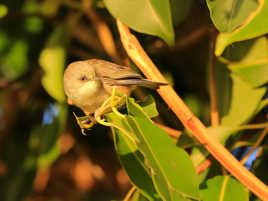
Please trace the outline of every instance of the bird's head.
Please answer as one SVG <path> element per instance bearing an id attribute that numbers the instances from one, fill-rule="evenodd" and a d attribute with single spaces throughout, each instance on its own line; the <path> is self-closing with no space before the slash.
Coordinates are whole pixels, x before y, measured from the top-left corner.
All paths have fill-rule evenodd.
<path id="1" fill-rule="evenodd" d="M 67 69 L 65 70 L 64 77 L 64 89 L 66 94 L 75 104 L 79 106 L 80 105 L 86 100 L 88 101 L 91 96 L 95 96 L 98 92 L 98 90 L 100 90 L 101 83 L 96 74 L 94 69 L 91 65 L 86 62 L 80 61 L 76 62 L 74 62 L 68 65 Z"/>

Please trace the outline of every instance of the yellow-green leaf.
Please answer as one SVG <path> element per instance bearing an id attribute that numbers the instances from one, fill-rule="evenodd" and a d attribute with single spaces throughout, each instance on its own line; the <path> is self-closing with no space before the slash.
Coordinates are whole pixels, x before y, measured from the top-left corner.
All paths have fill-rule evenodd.
<path id="1" fill-rule="evenodd" d="M 54 31 L 48 41 L 46 47 L 42 51 L 39 58 L 39 63 L 43 70 L 44 74 L 42 78 L 42 82 L 43 86 L 50 96 L 51 96 L 55 99 L 60 102 L 65 102 L 65 96 L 63 88 L 63 73 L 65 65 L 66 57 L 66 52 L 65 47 L 67 42 L 68 36 L 68 27 L 63 24 L 58 26 Z"/>
<path id="2" fill-rule="evenodd" d="M 248 201 L 249 199 L 249 193 L 247 189 L 240 183 L 236 180 L 230 176 L 217 176 L 213 178 L 206 181 L 208 182 L 201 184 L 200 188 L 201 190 L 201 195 L 202 201 Z"/>
<path id="3" fill-rule="evenodd" d="M 241 26 L 233 31 L 228 33 L 220 33 L 217 39 L 215 51 L 215 53 L 217 56 L 221 55 L 226 47 L 231 44 L 238 41 L 247 40 L 255 37 L 260 36 L 268 32 L 268 1 L 263 0 L 259 0 L 259 5 L 256 11 L 253 12 L 249 17 L 246 23 L 245 23 Z"/>
<path id="4" fill-rule="evenodd" d="M 172 22 L 172 18 L 170 6 L 170 0 L 163 0 L 159 1 L 149 0 L 143 1 L 145 0 L 104 0 L 106 6 L 109 11 L 114 17 L 119 19 L 125 24 L 136 31 L 143 33 L 150 34 L 161 38 L 170 45 L 174 44 L 174 32 Z"/>

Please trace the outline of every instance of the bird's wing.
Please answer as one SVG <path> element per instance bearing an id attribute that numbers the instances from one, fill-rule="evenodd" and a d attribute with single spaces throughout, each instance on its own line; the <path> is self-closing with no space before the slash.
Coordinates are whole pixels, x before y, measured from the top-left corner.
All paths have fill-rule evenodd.
<path id="1" fill-rule="evenodd" d="M 102 60 L 101 60 L 92 59 L 87 61 L 89 65 L 93 66 L 98 77 L 105 79 L 117 80 L 134 79 L 142 79 L 142 76 L 139 74 L 133 71 L 130 67 L 118 65 L 113 63 Z"/>
<path id="2" fill-rule="evenodd" d="M 154 89 L 156 89 L 161 85 L 166 85 L 166 83 L 164 83 L 156 82 L 145 79 L 139 74 L 135 72 L 129 67 L 119 65 L 109 62 L 102 60 L 101 60 L 92 59 L 87 61 L 89 65 L 93 66 L 95 69 L 96 74 L 102 81 L 105 85 L 114 86 L 142 86 Z"/>

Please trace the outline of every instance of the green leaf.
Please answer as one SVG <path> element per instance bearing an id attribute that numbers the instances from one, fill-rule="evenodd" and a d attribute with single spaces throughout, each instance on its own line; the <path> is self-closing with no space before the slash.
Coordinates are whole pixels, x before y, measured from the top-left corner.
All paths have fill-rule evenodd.
<path id="1" fill-rule="evenodd" d="M 34 33 L 38 33 L 42 31 L 43 26 L 43 22 L 41 18 L 33 16 L 34 17 L 29 17 L 25 19 L 25 27 L 28 32 Z"/>
<path id="2" fill-rule="evenodd" d="M 143 154 L 148 165 L 155 187 L 160 195 L 165 200 L 188 200 L 185 198 L 193 198 L 198 199 L 198 179 L 193 166 L 186 152 L 182 149 L 177 148 L 172 142 L 165 132 L 158 127 L 153 124 L 150 120 L 137 117 L 128 116 L 127 120 L 134 133 L 140 141 L 137 145 L 139 149 Z"/>
<path id="3" fill-rule="evenodd" d="M 193 138 L 191 134 L 186 132 L 183 132 L 179 137 L 177 142 L 177 146 L 178 146 L 183 149 L 185 149 L 201 144 L 194 138 Z"/>
<path id="4" fill-rule="evenodd" d="M 191 93 L 187 94 L 186 93 L 183 97 L 183 99 L 185 103 L 190 109 L 197 117 L 200 117 L 201 113 L 202 107 L 204 107 L 201 102 L 199 98 L 195 95 Z"/>
<path id="5" fill-rule="evenodd" d="M 135 143 L 132 141 L 118 129 L 113 129 L 114 135 L 115 148 L 119 156 L 122 165 L 126 171 L 130 179 L 139 191 L 150 201 L 159 200 L 159 195 L 157 194 L 147 167 L 145 166 L 144 161 L 144 157 L 139 151 Z M 110 113 L 106 115 L 109 122 L 112 122 L 120 127 L 127 129 L 124 125 L 122 121 L 114 113 Z"/>
<path id="6" fill-rule="evenodd" d="M 146 100 L 139 103 L 141 107 L 142 107 L 145 113 L 151 118 L 158 116 L 159 114 L 156 107 L 156 104 L 153 97 L 150 94 L 146 99 Z"/>
<path id="7" fill-rule="evenodd" d="M 257 113 L 263 109 L 267 106 L 268 106 L 268 98 L 265 98 L 265 99 L 261 101 L 258 108 L 256 112 Z"/>
<path id="8" fill-rule="evenodd" d="M 231 74 L 226 65 L 218 61 L 216 63 L 216 81 L 217 91 L 218 105 L 221 122 L 221 126 L 228 126 L 235 127 L 250 120 L 262 107 L 260 106 L 262 97 L 263 97 L 265 90 L 264 88 L 256 88 L 252 87 L 249 83 L 239 78 L 235 73 Z M 228 55 L 224 55 L 226 58 L 238 62 L 241 60 L 245 61 L 249 61 L 250 59 L 246 57 L 244 58 L 240 55 L 247 55 L 243 48 L 238 51 L 230 51 Z M 230 61 L 231 65 L 233 63 Z"/>
<path id="9" fill-rule="evenodd" d="M 243 185 L 233 178 L 229 176 L 217 176 L 213 178 L 206 181 L 208 182 L 201 184 L 200 188 L 201 192 L 201 197 L 203 201 L 231 201 L 235 200 L 244 201 L 248 201 L 249 199 L 249 193 L 248 191 Z"/>
<path id="10" fill-rule="evenodd" d="M 123 0 L 104 0 L 106 6 L 110 13 L 116 18 L 117 18 L 125 24 L 136 31 L 160 37 L 167 43 L 170 45 L 174 44 L 174 29 L 173 31 L 171 12 L 169 0 L 163 0 L 159 1 L 149 0 L 144 1 L 144 0 L 127 1 Z"/>
<path id="11" fill-rule="evenodd" d="M 185 151 L 177 147 L 176 146 L 164 131 L 155 125 L 147 118 L 145 114 L 142 116 L 141 108 L 132 100 L 128 98 L 127 105 L 129 115 L 126 118 L 127 122 L 133 133 L 139 140 L 137 147 L 143 155 L 153 180 L 156 189 L 164 200 L 185 200 L 191 198 L 198 199 L 198 179 L 193 165 L 189 157 Z"/>
<path id="12" fill-rule="evenodd" d="M 207 4 L 209 9 L 211 18 L 213 22 L 217 29 L 221 32 L 230 32 L 232 31 L 239 26 L 241 26 L 248 18 L 251 13 L 257 9 L 258 5 L 257 1 L 255 0 L 249 0 L 245 1 L 237 0 L 227 0 L 223 1 L 207 0 Z"/>
<path id="13" fill-rule="evenodd" d="M 148 201 L 139 191 L 135 191 L 135 192 L 132 197 L 131 201 Z"/>
<path id="14" fill-rule="evenodd" d="M 254 40 L 247 41 L 236 44 L 227 49 L 228 55 L 235 55 L 238 61 L 230 62 L 228 65 L 229 69 L 238 75 L 244 80 L 251 84 L 254 88 L 255 87 L 262 85 L 268 82 L 268 41 L 266 37 L 262 37 Z"/>
<path id="15" fill-rule="evenodd" d="M 42 82 L 43 86 L 48 93 L 48 94 L 54 98 L 59 102 L 64 102 L 65 100 L 65 96 L 63 88 L 63 73 L 65 65 L 66 56 L 66 52 L 65 47 L 68 35 L 66 32 L 68 33 L 68 30 L 66 25 L 58 25 L 54 32 L 52 34 L 50 38 L 47 43 L 46 48 L 43 49 L 40 55 L 39 60 L 40 65 L 43 69 L 44 70 L 44 74 L 42 78 Z"/>
<path id="16" fill-rule="evenodd" d="M 4 74 L 6 78 L 12 80 L 22 75 L 28 68 L 29 63 L 28 62 L 29 45 L 25 39 L 18 39 L 14 41 L 13 41 L 4 33 L 0 33 L 0 42 L 4 41 L 4 43 L 0 45 L 0 50 L 4 51 L 0 57 L 1 69 L 1 70 L 3 74 Z"/>
<path id="17" fill-rule="evenodd" d="M 252 13 L 251 14 L 246 23 L 245 23 L 241 26 L 232 32 L 228 33 L 220 33 L 217 39 L 215 51 L 216 56 L 217 56 L 221 55 L 226 47 L 231 44 L 239 41 L 246 40 L 259 36 L 263 35 L 268 32 L 268 2 L 263 0 L 259 0 L 259 5 L 256 11 Z"/>
<path id="18" fill-rule="evenodd" d="M 225 64 L 222 63 L 217 60 L 215 63 L 215 73 L 216 83 L 217 105 L 220 119 L 227 114 L 228 114 L 230 108 L 232 97 L 232 80 L 230 76 L 230 72 Z"/>
<path id="19" fill-rule="evenodd" d="M 0 19 L 4 17 L 8 14 L 8 7 L 3 4 L 0 4 Z"/>
<path id="20" fill-rule="evenodd" d="M 40 10 L 42 14 L 47 16 L 52 17 L 58 14 L 58 10 L 61 4 L 61 1 L 59 0 L 44 0 L 46 1 L 42 1 L 42 3 L 40 7 Z"/>
<path id="21" fill-rule="evenodd" d="M 186 0 L 188 1 L 180 0 L 170 0 L 171 8 L 172 12 L 172 16 L 173 24 L 175 25 L 179 25 L 185 18 L 188 14 L 190 9 L 193 2 L 193 0 Z"/>
<path id="22" fill-rule="evenodd" d="M 116 125 L 118 130 L 121 131 L 121 135 L 116 138 L 116 142 L 122 146 L 117 146 L 117 149 L 121 148 L 120 152 L 122 161 L 122 155 L 127 157 L 123 158 L 127 164 L 125 163 L 126 171 L 132 175 L 133 181 L 138 178 L 141 178 L 139 176 L 133 177 L 137 173 L 136 169 L 138 162 L 140 167 L 138 172 L 143 176 L 142 180 L 147 174 L 152 178 L 153 184 L 157 192 L 163 200 L 180 201 L 185 201 L 191 199 L 198 199 L 198 187 L 199 183 L 197 175 L 189 157 L 185 151 L 177 147 L 163 130 L 152 123 L 147 114 L 143 111 L 142 107 L 135 103 L 133 99 L 129 98 L 127 100 L 127 109 L 129 114 L 119 120 L 112 121 L 112 123 Z M 141 193 L 148 199 L 150 199 L 145 193 L 141 189 Z M 126 160 L 130 157 L 130 155 L 132 162 Z M 119 141 L 124 138 L 124 141 Z M 110 117 L 111 113 L 107 116 Z"/>
<path id="23" fill-rule="evenodd" d="M 254 88 L 252 87 L 247 83 L 242 80 L 238 77 L 232 73 L 231 77 L 233 81 L 232 95 L 232 99 L 230 108 L 228 114 L 222 118 L 221 124 L 225 126 L 232 126 L 234 127 L 242 124 L 245 123 L 251 119 L 257 110 L 259 106 L 261 100 L 265 92 L 265 88 Z"/>
<path id="24" fill-rule="evenodd" d="M 259 64 L 239 65 L 241 64 L 235 65 L 230 65 L 230 68 L 244 80 L 245 80 L 250 83 L 253 87 L 257 87 L 264 84 L 268 82 L 268 60 L 263 63 Z"/>

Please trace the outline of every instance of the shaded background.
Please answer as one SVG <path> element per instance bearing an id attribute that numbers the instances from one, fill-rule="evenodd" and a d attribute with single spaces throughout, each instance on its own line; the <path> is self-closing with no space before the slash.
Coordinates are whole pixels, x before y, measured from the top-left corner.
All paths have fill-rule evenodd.
<path id="1" fill-rule="evenodd" d="M 91 17 L 82 10 L 80 1 L 42 0 L 10 0 L 0 2 L 0 168 L 0 200 L 11 201 L 25 200 L 29 201 L 38 200 L 64 201 L 87 200 L 103 201 L 122 198 L 131 186 L 129 179 L 121 167 L 115 152 L 109 128 L 97 125 L 87 132 L 88 136 L 83 136 L 71 112 L 82 115 L 80 110 L 72 106 L 68 106 L 62 88 L 62 73 L 67 64 L 73 61 L 84 59 L 97 58 L 109 60 L 118 63 L 132 65 L 121 45 L 114 18 L 106 10 L 102 1 L 92 1 Z M 164 74 L 194 113 L 207 125 L 209 120 L 209 99 L 206 82 L 207 78 L 207 66 L 209 34 L 212 26 L 209 17 L 208 9 L 203 1 L 191 1 L 184 11 L 182 21 L 173 16 L 176 35 L 175 47 L 168 47 L 162 40 L 151 36 L 135 33 L 148 54 Z M 177 129 L 183 129 L 178 120 L 154 91 L 139 89 L 132 94 L 138 99 L 144 99 L 148 93 L 153 94 L 157 102 L 157 106 L 161 115 L 156 121 Z M 102 43 L 96 30 L 99 20 L 107 24 L 113 35 L 118 53 L 112 59 L 103 47 L 104 39 Z"/>

